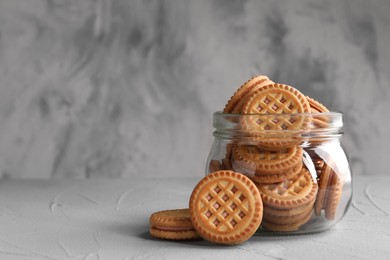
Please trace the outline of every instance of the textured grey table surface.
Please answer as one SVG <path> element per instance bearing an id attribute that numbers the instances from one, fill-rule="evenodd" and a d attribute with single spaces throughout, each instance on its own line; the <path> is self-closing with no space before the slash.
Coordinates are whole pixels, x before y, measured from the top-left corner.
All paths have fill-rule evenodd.
<path id="1" fill-rule="evenodd" d="M 148 233 L 148 217 L 152 212 L 165 209 L 187 207 L 189 196 L 198 179 L 185 178 L 177 179 L 62 180 L 4 180 L 0 182 L 0 259 L 183 259 L 236 259 L 240 258 L 251 259 L 390 259 L 390 177 L 380 176 L 378 177 L 355 177 L 354 182 L 354 196 L 350 209 L 344 219 L 329 231 L 317 234 L 294 236 L 255 236 L 242 245 L 231 247 L 212 245 L 205 241 L 185 242 L 162 241 L 151 238 Z"/>

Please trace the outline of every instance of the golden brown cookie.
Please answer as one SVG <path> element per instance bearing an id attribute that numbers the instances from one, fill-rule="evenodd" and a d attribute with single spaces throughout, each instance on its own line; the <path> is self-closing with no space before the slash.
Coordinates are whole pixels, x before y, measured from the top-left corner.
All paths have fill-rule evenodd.
<path id="1" fill-rule="evenodd" d="M 321 210 L 324 208 L 325 204 L 325 196 L 327 191 L 327 187 L 330 186 L 331 178 L 333 174 L 333 171 L 331 167 L 326 164 L 323 168 L 321 172 L 320 177 L 318 183 L 319 186 L 318 191 L 315 208 L 315 213 L 317 216 L 321 215 Z"/>
<path id="2" fill-rule="evenodd" d="M 259 191 L 253 182 L 245 176 L 239 173 L 225 170 L 213 173 L 207 176 L 200 181 L 192 192 L 189 205 L 192 223 L 199 234 L 205 239 L 213 243 L 234 245 L 244 242 L 252 236 L 258 228 L 262 220 L 263 206 Z"/>
<path id="3" fill-rule="evenodd" d="M 303 113 L 310 113 L 311 111 L 310 106 L 305 96 L 296 89 L 290 86 L 282 84 L 271 84 L 258 89 L 246 97 L 241 112 L 243 114 L 280 114 Z M 256 130 L 291 130 L 302 129 L 303 124 L 307 121 L 306 117 L 286 116 L 276 120 L 271 119 L 270 121 L 265 122 L 262 120 L 259 122 L 257 117 L 244 117 L 242 123 L 242 128 L 251 131 Z"/>
<path id="4" fill-rule="evenodd" d="M 322 104 L 316 100 L 308 96 L 306 96 L 306 98 L 309 103 L 311 110 L 312 113 L 318 113 L 329 112 L 329 110 Z"/>
<path id="5" fill-rule="evenodd" d="M 258 146 L 254 145 L 235 145 L 232 149 L 232 160 L 234 161 L 234 165 L 240 169 L 245 171 L 245 173 L 262 174 L 278 174 L 287 172 L 301 162 L 303 153 L 302 148 L 298 146 L 294 146 L 289 148 L 272 151 L 262 149 Z"/>
<path id="6" fill-rule="evenodd" d="M 261 174 L 247 175 L 251 180 L 257 184 L 270 184 L 279 183 L 283 181 L 292 179 L 300 173 L 302 169 L 303 164 L 301 161 L 300 163 L 289 170 L 285 172 L 281 172 L 277 174 Z M 240 169 L 236 169 L 236 171 L 241 172 Z"/>
<path id="7" fill-rule="evenodd" d="M 309 211 L 304 217 L 293 223 L 285 224 L 278 224 L 270 223 L 266 221 L 263 221 L 262 226 L 263 227 L 268 230 L 272 231 L 281 232 L 288 232 L 295 231 L 299 230 L 300 227 L 305 224 L 310 220 L 312 213 L 312 211 Z"/>
<path id="8" fill-rule="evenodd" d="M 301 172 L 295 178 L 278 183 L 274 184 L 258 184 L 257 187 L 259 188 L 264 205 L 274 208 L 285 209 L 290 209 L 298 207 L 306 204 L 313 200 L 317 196 L 318 185 L 314 182 L 310 173 L 306 168 L 302 168 Z"/>
<path id="9" fill-rule="evenodd" d="M 336 173 L 332 176 L 331 185 L 328 189 L 328 193 L 325 199 L 325 217 L 329 220 L 334 220 L 337 212 L 337 208 L 340 200 L 341 199 L 342 189 L 342 182 L 338 175 Z"/>
<path id="10" fill-rule="evenodd" d="M 325 164 L 325 162 L 321 159 L 319 158 L 317 158 L 313 160 L 314 166 L 318 177 L 319 175 L 320 177 L 323 168 Z"/>
<path id="11" fill-rule="evenodd" d="M 251 93 L 255 91 L 268 85 L 275 84 L 274 82 L 268 79 L 266 79 L 261 81 L 253 87 L 243 96 L 241 98 L 232 111 L 233 114 L 238 114 L 242 113 L 242 108 L 246 101 L 247 97 L 251 95 Z"/>
<path id="12" fill-rule="evenodd" d="M 264 210 L 263 221 L 265 221 L 269 223 L 276 224 L 286 225 L 287 224 L 293 224 L 305 218 L 310 211 L 311 213 L 311 209 L 308 210 L 304 212 L 298 214 L 286 216 L 280 216 L 267 213 L 267 211 L 265 207 Z"/>
<path id="13" fill-rule="evenodd" d="M 342 182 L 340 178 L 336 172 L 332 168 L 329 164 L 325 164 L 319 178 L 319 189 L 316 201 L 315 208 L 315 214 L 320 216 L 322 208 L 325 212 L 325 217 L 329 220 L 334 220 L 341 195 L 342 191 Z"/>
<path id="14" fill-rule="evenodd" d="M 269 80 L 270 79 L 266 76 L 260 75 L 261 76 L 256 76 L 250 79 L 246 82 L 238 89 L 236 91 L 227 103 L 223 111 L 225 113 L 232 113 L 234 108 L 241 99 L 254 87 L 262 82 Z"/>
<path id="15" fill-rule="evenodd" d="M 273 208 L 268 206 L 264 206 L 264 210 L 263 208 L 264 213 L 265 215 L 265 213 L 282 217 L 286 217 L 300 214 L 313 210 L 313 206 L 314 206 L 315 201 L 313 198 L 313 200 L 306 204 L 302 206 L 297 207 L 290 209 L 283 209 Z"/>
<path id="16" fill-rule="evenodd" d="M 172 210 L 166 210 L 153 213 L 150 217 L 150 234 L 157 238 L 173 240 L 187 240 L 200 238 L 200 237 L 194 228 L 191 221 L 190 215 L 188 209 L 176 209 Z"/>
<path id="17" fill-rule="evenodd" d="M 282 134 L 270 134 L 272 133 L 266 134 L 254 134 L 252 131 L 251 135 L 252 135 L 254 140 L 257 140 L 257 145 L 263 149 L 265 150 L 272 151 L 276 151 L 290 148 L 294 146 L 298 146 L 303 140 L 300 134 L 296 133 Z"/>
<path id="18" fill-rule="evenodd" d="M 309 103 L 311 109 L 311 113 L 325 113 L 330 111 L 322 104 L 316 100 L 307 96 L 306 97 L 306 98 Z M 327 128 L 328 126 L 328 118 L 325 116 L 321 116 L 317 115 L 319 116 L 314 116 L 312 121 L 313 127 L 317 129 L 322 128 Z"/>

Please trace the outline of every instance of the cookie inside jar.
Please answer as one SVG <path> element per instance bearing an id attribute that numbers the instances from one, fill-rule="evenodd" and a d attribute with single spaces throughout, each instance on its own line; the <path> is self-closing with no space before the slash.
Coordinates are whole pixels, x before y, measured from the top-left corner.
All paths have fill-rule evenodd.
<path id="1" fill-rule="evenodd" d="M 227 103 L 222 112 L 217 112 L 213 114 L 214 142 L 210 151 L 206 166 L 206 175 L 221 170 L 231 170 L 245 175 L 255 183 L 260 192 L 264 206 L 262 223 L 257 233 L 285 233 L 289 234 L 300 233 L 311 233 L 329 229 L 343 218 L 348 209 L 352 195 L 351 172 L 346 154 L 341 145 L 341 140 L 343 133 L 343 115 L 339 112 L 334 112 L 318 101 L 302 93 L 296 88 L 286 84 L 276 83 L 267 77 L 261 75 L 250 79 L 240 86 Z"/>

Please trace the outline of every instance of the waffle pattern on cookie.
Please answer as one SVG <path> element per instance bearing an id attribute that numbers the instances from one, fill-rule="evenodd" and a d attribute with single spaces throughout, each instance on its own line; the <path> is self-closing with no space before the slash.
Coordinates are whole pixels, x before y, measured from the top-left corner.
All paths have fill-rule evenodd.
<path id="1" fill-rule="evenodd" d="M 302 168 L 301 172 L 295 177 L 273 184 L 260 184 L 258 185 L 264 204 L 264 216 L 263 227 L 269 230 L 278 232 L 291 231 L 295 231 L 310 220 L 311 215 L 318 188 L 318 186 L 314 181 L 306 168 Z"/>
<path id="2" fill-rule="evenodd" d="M 205 239 L 211 242 L 223 244 L 237 244 L 245 241 L 255 232 L 261 223 L 263 206 L 261 200 L 259 192 L 251 180 L 241 174 L 231 171 L 219 171 L 206 176 L 195 188 L 190 199 L 190 206 L 191 218 L 196 230 Z"/>
<path id="3" fill-rule="evenodd" d="M 310 112 L 310 107 L 304 95 L 297 90 L 289 86 L 281 84 L 272 84 L 274 85 L 269 85 L 255 91 L 247 100 L 242 112 L 246 114 L 278 114 L 299 113 Z"/>
<path id="4" fill-rule="evenodd" d="M 265 204 L 275 208 L 292 208 L 304 205 L 314 199 L 317 193 L 318 188 L 316 183 L 314 183 L 310 174 L 307 169 L 303 168 L 300 174 L 295 178 L 288 180 L 275 184 L 258 185 L 263 201 Z"/>
<path id="5" fill-rule="evenodd" d="M 294 88 L 281 84 L 271 84 L 258 89 L 245 98 L 245 104 L 242 106 L 241 113 L 246 114 L 241 121 L 241 126 L 243 130 L 247 131 L 254 136 L 258 135 L 264 131 L 284 131 L 284 134 L 289 133 L 285 130 L 296 130 L 305 128 L 308 123 L 308 118 L 293 116 L 292 113 L 310 113 L 310 107 L 308 102 L 304 95 Z M 273 142 L 264 141 L 268 146 L 272 147 Z M 277 147 L 283 146 L 283 142 L 276 142 Z M 260 117 L 257 115 L 268 115 L 270 116 Z M 288 141 L 286 145 L 290 145 Z"/>

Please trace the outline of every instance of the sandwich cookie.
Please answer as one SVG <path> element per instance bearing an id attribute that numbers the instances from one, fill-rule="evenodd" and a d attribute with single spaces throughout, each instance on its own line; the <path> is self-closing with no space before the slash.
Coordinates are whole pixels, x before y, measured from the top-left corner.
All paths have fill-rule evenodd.
<path id="1" fill-rule="evenodd" d="M 226 170 L 215 172 L 205 177 L 197 184 L 191 195 L 189 206 L 192 223 L 199 234 L 205 239 L 213 243 L 231 245 L 242 243 L 251 237 L 256 231 L 261 224 L 263 213 L 263 206 L 259 191 L 253 182 L 242 174 Z"/>
<path id="2" fill-rule="evenodd" d="M 227 103 L 223 111 L 225 113 L 234 113 L 233 111 L 236 107 L 238 103 L 242 100 L 244 96 L 250 92 L 254 87 L 264 83 L 265 82 L 270 83 L 268 84 L 274 83 L 266 76 L 261 75 L 253 77 L 246 82 L 238 89 L 236 91 Z"/>
<path id="3" fill-rule="evenodd" d="M 200 238 L 199 234 L 197 233 L 192 224 L 190 216 L 188 209 L 175 209 L 171 210 L 166 210 L 153 213 L 150 217 L 150 234 L 154 237 L 162 239 L 175 240 L 187 240 L 196 239 Z"/>
<path id="4" fill-rule="evenodd" d="M 319 178 L 319 189 L 316 201 L 315 208 L 315 215 L 320 216 L 323 209 L 325 212 L 325 218 L 329 220 L 334 220 L 336 215 L 338 205 L 341 197 L 342 191 L 342 182 L 340 178 L 336 172 L 332 168 L 329 164 L 325 164 L 322 170 L 321 174 Z"/>
<path id="5" fill-rule="evenodd" d="M 258 146 L 254 145 L 237 145 L 232 148 L 232 155 L 233 165 L 238 168 L 245 171 L 245 173 L 251 173 L 259 175 L 264 174 L 278 174 L 287 172 L 300 163 L 302 163 L 303 152 L 301 146 L 295 146 L 288 148 L 275 151 L 264 150 Z"/>

